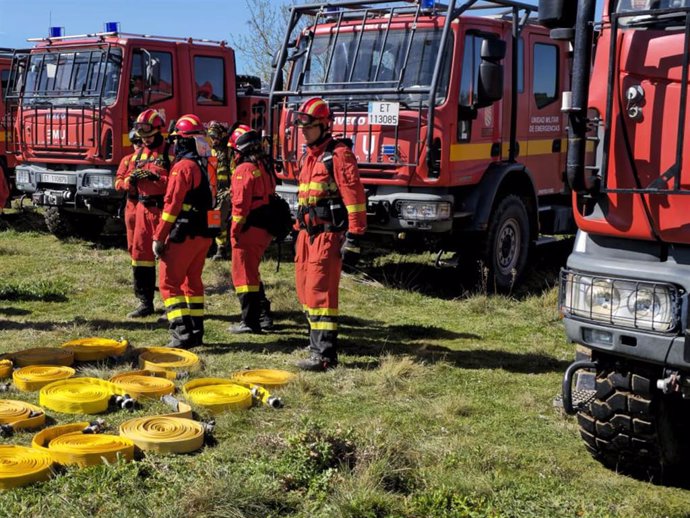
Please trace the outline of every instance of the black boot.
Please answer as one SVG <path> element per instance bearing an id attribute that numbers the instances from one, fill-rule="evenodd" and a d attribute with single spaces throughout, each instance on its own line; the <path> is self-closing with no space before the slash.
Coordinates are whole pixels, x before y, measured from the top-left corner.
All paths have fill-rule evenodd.
<path id="1" fill-rule="evenodd" d="M 330 369 L 335 368 L 338 364 L 337 358 L 326 358 L 316 354 L 312 354 L 309 358 L 296 362 L 297 367 L 302 370 L 316 372 L 323 372 Z"/>
<path id="2" fill-rule="evenodd" d="M 191 316 L 192 326 L 192 341 L 195 346 L 203 345 L 204 325 L 204 316 Z"/>
<path id="3" fill-rule="evenodd" d="M 131 318 L 142 318 L 150 315 L 154 313 L 153 298 L 155 287 L 155 267 L 133 266 L 133 285 L 135 295 L 140 302 L 139 306 L 127 315 Z"/>
<path id="4" fill-rule="evenodd" d="M 259 293 L 259 305 L 260 309 L 259 318 L 259 325 L 262 330 L 270 330 L 274 327 L 273 317 L 271 311 L 271 306 L 270 302 L 266 297 L 263 283 L 261 283 Z"/>
<path id="5" fill-rule="evenodd" d="M 193 328 L 192 317 L 186 314 L 185 316 L 179 317 L 170 322 L 169 329 L 171 336 L 171 341 L 165 346 L 175 348 L 188 349 L 195 346 L 193 335 Z"/>
<path id="6" fill-rule="evenodd" d="M 260 318 L 260 297 L 259 292 L 246 292 L 238 295 L 241 308 L 241 320 L 240 324 L 230 327 L 229 331 L 234 334 L 253 333 L 261 333 Z"/>

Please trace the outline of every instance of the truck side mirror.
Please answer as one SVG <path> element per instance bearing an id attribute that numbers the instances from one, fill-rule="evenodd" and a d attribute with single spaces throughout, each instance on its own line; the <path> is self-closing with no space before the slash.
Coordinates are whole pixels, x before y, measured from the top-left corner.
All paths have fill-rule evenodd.
<path id="1" fill-rule="evenodd" d="M 477 100 L 475 104 L 476 108 L 481 108 L 489 106 L 493 103 L 501 99 L 503 95 L 503 86 L 504 70 L 503 65 L 498 62 L 504 59 L 506 51 L 506 45 L 505 41 L 495 38 L 487 38 L 482 41 L 480 56 L 482 60 L 479 69 Z"/>
<path id="2" fill-rule="evenodd" d="M 571 0 L 539 0 L 538 13 L 540 24 L 549 29 L 557 29 L 570 28 L 574 27 L 576 20 L 576 11 L 578 2 Z"/>

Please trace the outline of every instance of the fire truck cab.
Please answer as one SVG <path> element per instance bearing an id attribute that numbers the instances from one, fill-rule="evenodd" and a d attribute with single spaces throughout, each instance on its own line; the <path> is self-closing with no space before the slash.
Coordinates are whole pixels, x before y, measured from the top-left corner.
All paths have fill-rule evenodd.
<path id="1" fill-rule="evenodd" d="M 13 129 L 13 123 L 15 110 L 16 106 L 12 103 L 11 99 L 6 101 L 6 97 L 13 88 L 13 83 L 10 76 L 12 58 L 14 54 L 14 49 L 4 48 L 0 48 L 0 181 L 4 181 L 10 192 L 14 184 L 14 169 L 16 165 L 16 159 L 14 155 L 8 151 L 14 136 Z"/>
<path id="2" fill-rule="evenodd" d="M 480 259 L 493 275 L 492 286 L 509 289 L 527 269 L 529 250 L 541 234 L 574 233 L 568 189 L 565 183 L 565 123 L 560 111 L 562 90 L 569 87 L 567 44 L 550 40 L 548 32 L 531 18 L 537 7 L 518 2 L 465 0 L 441 5 L 431 1 L 359 1 L 316 3 L 293 7 L 291 21 L 275 66 L 290 69 L 284 86 L 276 73 L 271 92 L 277 131 L 273 136 L 274 152 L 283 182 L 278 191 L 296 207 L 298 167 L 305 148 L 300 132 L 292 126 L 292 114 L 304 100 L 316 95 L 325 99 L 334 113 L 333 134 L 351 139 L 367 195 L 368 235 L 406 239 L 421 238 L 439 250 L 457 251 L 475 270 Z"/>
<path id="3" fill-rule="evenodd" d="M 567 413 L 576 414 L 582 439 L 592 455 L 610 468 L 648 480 L 687 484 L 690 449 L 690 202 L 690 123 L 688 116 L 690 64 L 690 2 L 686 0 L 604 0 L 600 23 L 595 21 L 596 0 L 541 0 L 540 15 L 555 37 L 570 38 L 573 45 L 572 97 L 564 108 L 569 118 L 569 134 L 567 178 L 573 190 L 573 207 L 579 231 L 561 278 L 559 304 L 569 341 L 578 344 L 576 361 L 566 369 L 563 384 L 563 407 Z"/>
<path id="4" fill-rule="evenodd" d="M 25 60 L 15 62 L 15 66 L 24 67 L 22 84 L 13 97 L 17 105 L 15 152 L 20 160 L 16 170 L 17 188 L 32 200 L 34 205 L 45 208 L 46 224 L 54 234 L 61 236 L 98 234 L 108 216 L 116 215 L 121 206 L 122 194 L 114 190 L 114 177 L 120 160 L 132 150 L 128 132 L 139 113 L 148 108 L 157 109 L 168 122 L 185 113 L 195 113 L 204 121 L 217 120 L 234 123 L 237 117 L 234 51 L 224 43 L 205 40 L 135 35 L 115 32 L 39 38 Z"/>

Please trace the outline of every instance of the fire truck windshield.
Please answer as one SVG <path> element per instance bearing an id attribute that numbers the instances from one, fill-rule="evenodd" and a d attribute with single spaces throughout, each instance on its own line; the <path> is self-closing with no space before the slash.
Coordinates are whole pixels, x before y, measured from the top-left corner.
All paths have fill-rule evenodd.
<path id="1" fill-rule="evenodd" d="M 690 8 L 690 0 L 618 0 L 614 13 L 620 15 L 619 21 L 622 26 L 637 27 L 643 26 L 671 24 L 678 25 L 678 19 L 685 17 L 687 9 Z"/>
<path id="2" fill-rule="evenodd" d="M 291 77 L 291 89 L 306 92 L 324 89 L 325 85 L 339 89 L 353 90 L 357 89 L 376 90 L 391 88 L 428 88 L 431 83 L 441 38 L 441 30 L 418 29 L 417 31 L 401 30 L 367 30 L 363 32 L 335 32 L 302 38 L 293 58 L 294 66 Z M 436 99 L 439 104 L 443 102 L 447 93 L 450 59 L 444 59 L 445 63 L 442 69 Z M 397 98 L 399 94 L 390 93 L 376 96 L 382 100 Z M 417 100 L 420 95 L 408 94 L 409 100 Z M 450 55 L 450 50 L 446 49 L 444 56 Z M 453 48 L 450 39 L 448 47 Z M 413 38 L 410 46 L 409 37 Z"/>
<path id="3" fill-rule="evenodd" d="M 66 49 L 54 51 L 38 52 L 31 54 L 27 68 L 23 99 L 23 104 L 31 106 L 46 104 L 57 106 L 87 105 L 91 107 L 100 102 L 105 105 L 113 104 L 116 100 L 122 64 L 122 54 L 120 49 Z"/>

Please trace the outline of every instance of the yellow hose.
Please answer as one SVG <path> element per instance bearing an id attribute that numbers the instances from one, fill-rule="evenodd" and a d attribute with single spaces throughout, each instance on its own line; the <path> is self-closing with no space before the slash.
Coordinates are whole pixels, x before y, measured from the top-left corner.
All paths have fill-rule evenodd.
<path id="1" fill-rule="evenodd" d="M 51 456 L 41 451 L 35 449 L 22 446 L 10 445 L 0 445 L 0 489 L 9 489 L 24 486 L 34 482 L 43 481 L 47 480 L 51 476 L 53 462 Z"/>
<path id="2" fill-rule="evenodd" d="M 248 409 L 252 406 L 252 392 L 247 388 L 234 383 L 231 380 L 219 378 L 200 378 L 187 382 L 183 387 L 183 393 L 187 400 L 204 407 L 215 414 L 228 410 Z"/>
<path id="3" fill-rule="evenodd" d="M 139 354 L 139 367 L 142 369 L 159 372 L 164 372 L 169 379 L 174 379 L 177 373 L 197 371 L 201 369 L 201 363 L 197 355 L 183 349 L 160 347 L 149 347 Z"/>
<path id="4" fill-rule="evenodd" d="M 12 374 L 14 385 L 21 391 L 36 391 L 48 384 L 55 381 L 71 378 L 75 373 L 74 369 L 66 366 L 44 365 L 35 365 L 20 368 Z"/>
<path id="5" fill-rule="evenodd" d="M 115 374 L 109 381 L 118 386 L 133 398 L 138 399 L 145 397 L 158 399 L 162 396 L 172 394 L 175 390 L 175 386 L 173 382 L 165 377 L 156 376 L 155 372 L 144 370 Z"/>
<path id="6" fill-rule="evenodd" d="M 65 343 L 60 346 L 64 349 L 73 352 L 76 361 L 83 361 L 83 362 L 104 360 L 110 357 L 114 357 L 121 356 L 126 350 L 128 346 L 128 340 L 119 341 L 110 339 L 92 337 L 90 338 L 76 339 Z"/>
<path id="7" fill-rule="evenodd" d="M 10 359 L 2 359 L 0 362 L 0 379 L 8 378 L 12 375 L 13 363 Z"/>
<path id="8" fill-rule="evenodd" d="M 37 347 L 6 354 L 6 357 L 11 358 L 17 367 L 23 367 L 33 365 L 56 365 L 71 366 L 74 362 L 74 352 L 57 348 Z"/>
<path id="9" fill-rule="evenodd" d="M 22 401 L 12 400 L 0 400 L 0 424 L 10 426 L 14 429 L 27 429 L 38 428 L 44 425 L 46 416 L 42 408 Z"/>
<path id="10" fill-rule="evenodd" d="M 79 422 L 71 424 L 49 427 L 37 433 L 33 438 L 32 444 L 33 448 L 51 456 L 54 462 L 65 465 L 76 465 L 83 467 L 101 464 L 105 462 L 111 463 L 116 461 L 119 456 L 127 460 L 132 460 L 134 455 L 134 443 L 129 439 L 114 435 L 94 433 L 84 433 L 85 429 L 89 426 L 89 422 Z"/>
<path id="11" fill-rule="evenodd" d="M 280 387 L 295 379 L 295 374 L 288 371 L 275 369 L 254 369 L 235 372 L 231 376 L 231 380 L 244 384 L 250 384 L 259 385 L 270 388 Z"/>
<path id="12" fill-rule="evenodd" d="M 127 393 L 116 385 L 107 381 L 95 378 L 75 378 L 53 382 L 41 388 L 39 394 L 39 404 L 43 406 L 59 412 L 75 414 L 97 414 L 107 410 L 110 397 L 114 395 L 123 395 Z"/>
<path id="13" fill-rule="evenodd" d="M 119 430 L 121 435 L 128 438 L 134 442 L 136 446 L 145 451 L 155 451 L 161 453 L 188 453 L 200 449 L 204 442 L 204 426 L 200 423 L 191 419 L 191 407 L 185 403 L 178 402 L 179 413 L 135 418 L 122 423 Z"/>

